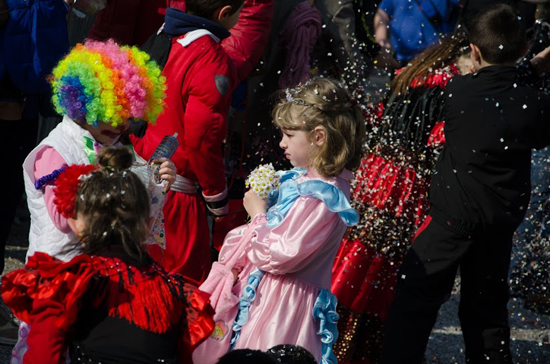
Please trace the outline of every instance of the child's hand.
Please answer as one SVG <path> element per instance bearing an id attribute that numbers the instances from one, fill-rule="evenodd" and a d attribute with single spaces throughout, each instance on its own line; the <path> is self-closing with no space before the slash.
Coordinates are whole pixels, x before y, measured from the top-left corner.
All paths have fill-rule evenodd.
<path id="1" fill-rule="evenodd" d="M 153 160 L 153 164 L 154 163 L 160 164 L 160 166 L 158 174 L 160 178 L 168 182 L 168 188 L 175 182 L 176 178 L 177 170 L 175 164 L 170 160 L 166 158 L 160 158 Z"/>
<path id="2" fill-rule="evenodd" d="M 262 213 L 266 213 L 267 209 L 267 201 L 262 199 L 252 190 L 247 191 L 244 196 L 243 203 L 244 207 L 251 218 L 254 218 L 258 214 Z"/>

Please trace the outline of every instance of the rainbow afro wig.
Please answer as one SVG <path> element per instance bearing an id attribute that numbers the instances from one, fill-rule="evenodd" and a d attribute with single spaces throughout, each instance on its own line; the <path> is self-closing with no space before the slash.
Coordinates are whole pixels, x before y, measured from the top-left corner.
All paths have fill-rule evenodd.
<path id="1" fill-rule="evenodd" d="M 166 85 L 160 69 L 154 61 L 150 61 L 150 56 L 135 47 L 119 46 L 112 40 L 104 42 L 88 40 L 83 44 L 78 44 L 71 51 L 53 70 L 51 80 L 53 91 L 52 102 L 57 112 L 66 115 L 77 122 L 95 125 L 101 121 L 116 127 L 124 123 L 132 117 L 154 122 L 163 110 Z"/>

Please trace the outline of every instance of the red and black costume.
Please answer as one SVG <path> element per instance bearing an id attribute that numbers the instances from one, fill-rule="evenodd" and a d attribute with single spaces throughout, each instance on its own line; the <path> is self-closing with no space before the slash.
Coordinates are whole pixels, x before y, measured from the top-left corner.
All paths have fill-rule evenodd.
<path id="1" fill-rule="evenodd" d="M 338 312 L 341 318 L 338 323 L 339 337 L 334 349 L 340 363 L 377 363 L 380 355 L 383 327 L 389 306 L 393 298 L 397 272 L 415 231 L 425 219 L 428 207 L 427 194 L 435 156 L 434 149 L 444 142 L 442 114 L 444 104 L 443 89 L 449 80 L 458 73 L 458 69 L 452 65 L 413 80 L 406 95 L 392 95 L 385 103 L 384 110 L 371 110 L 369 117 L 374 132 L 369 149 L 355 175 L 356 179 L 352 195 L 353 206 L 361 215 L 361 221 L 344 237 L 334 263 L 331 290 L 338 298 Z"/>
<path id="2" fill-rule="evenodd" d="M 171 159 L 175 163 L 179 177 L 168 194 L 164 211 L 166 235 L 166 251 L 154 246 L 148 253 L 169 272 L 177 272 L 200 282 L 205 279 L 210 266 L 209 232 L 203 198 L 214 213 L 227 213 L 227 193 L 222 145 L 227 133 L 227 120 L 232 92 L 239 83 L 246 78 L 260 58 L 267 39 L 272 16 L 272 0 L 246 0 L 238 23 L 230 33 L 219 25 L 205 19 L 171 8 L 167 9 L 164 32 L 173 37 L 171 50 L 163 72 L 167 79 L 166 109 L 158 119 L 156 125 L 149 126 L 144 138 L 131 140 L 138 154 L 148 159 L 164 136 L 178 133 L 179 147 Z M 198 192 L 200 186 L 202 197 Z"/>
<path id="3" fill-rule="evenodd" d="M 72 362 L 100 363 L 149 363 L 158 362 L 169 363 L 190 362 L 190 353 L 201 341 L 209 336 L 214 326 L 212 318 L 213 311 L 209 304 L 208 295 L 196 289 L 179 275 L 170 275 L 154 263 L 140 264 L 123 252 L 121 247 L 106 248 L 97 256 L 79 255 L 68 262 L 62 262 L 44 253 L 37 253 L 30 257 L 25 267 L 2 277 L 2 297 L 18 318 L 32 326 L 27 338 L 29 348 L 24 357 L 25 363 L 65 363 L 65 356 L 68 347 Z"/>

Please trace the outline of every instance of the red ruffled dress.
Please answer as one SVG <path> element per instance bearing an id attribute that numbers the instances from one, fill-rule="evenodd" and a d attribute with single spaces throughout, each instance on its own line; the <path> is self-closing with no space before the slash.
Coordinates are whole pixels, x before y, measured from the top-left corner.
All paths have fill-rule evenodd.
<path id="1" fill-rule="evenodd" d="M 30 257 L 25 267 L 2 277 L 2 297 L 18 318 L 31 326 L 27 339 L 29 348 L 24 358 L 26 364 L 64 363 L 68 348 L 71 362 L 102 363 L 191 363 L 190 354 L 197 345 L 210 335 L 214 327 L 208 295 L 198 290 L 181 276 L 169 274 L 154 263 L 137 265 L 119 249 L 110 249 L 100 256 L 79 255 L 68 262 L 62 262 L 44 253 L 36 253 Z"/>
<path id="2" fill-rule="evenodd" d="M 344 237 L 334 262 L 331 289 L 338 299 L 339 337 L 334 349 L 340 363 L 378 363 L 383 335 L 383 326 L 389 306 L 393 298 L 398 269 L 415 232 L 426 216 L 428 205 L 427 196 L 432 168 L 435 161 L 435 149 L 444 143 L 442 115 L 444 100 L 442 90 L 450 78 L 458 73 L 458 69 L 452 65 L 428 75 L 425 79 L 414 79 L 407 95 L 392 96 L 387 100 L 383 111 L 371 109 L 370 121 L 375 139 L 369 144 L 374 146 L 366 153 L 357 172 L 352 194 L 352 205 L 360 214 L 360 222 Z"/>

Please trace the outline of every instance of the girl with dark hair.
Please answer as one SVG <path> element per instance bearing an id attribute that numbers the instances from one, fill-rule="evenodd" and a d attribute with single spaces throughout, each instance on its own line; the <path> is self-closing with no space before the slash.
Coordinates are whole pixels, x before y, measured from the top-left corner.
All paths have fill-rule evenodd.
<path id="1" fill-rule="evenodd" d="M 442 112 L 444 105 L 443 88 L 454 75 L 470 71 L 467 63 L 468 43 L 464 35 L 456 34 L 444 38 L 413 60 L 408 67 L 399 70 L 391 85 L 391 93 L 378 117 L 371 115 L 373 132 L 367 143 L 367 151 L 358 170 L 355 174 L 356 181 L 352 194 L 353 205 L 360 213 L 360 222 L 344 237 L 334 263 L 331 290 L 338 298 L 340 319 L 338 325 L 340 334 L 335 346 L 335 351 L 341 363 L 377 363 L 380 355 L 383 327 L 396 282 L 397 270 L 417 228 L 425 218 L 427 211 L 427 193 L 436 150 L 444 142 Z"/>
<path id="2" fill-rule="evenodd" d="M 24 363 L 62 363 L 68 347 L 72 362 L 98 363 L 102 362 L 163 363 L 190 362 L 189 355 L 193 348 L 212 332 L 213 324 L 207 295 L 197 290 L 180 276 L 167 273 L 149 258 L 142 245 L 150 232 L 149 201 L 147 190 L 137 175 L 128 170 L 133 160 L 133 153 L 125 147 L 104 149 L 98 156 L 99 168 L 93 165 L 70 165 L 59 175 L 54 188 L 56 206 L 80 241 L 83 253 L 68 262 L 63 262 L 39 251 L 29 258 L 25 267 L 2 277 L 2 296 L 17 317 L 32 327 L 27 338 L 28 349 L 24 358 Z"/>

